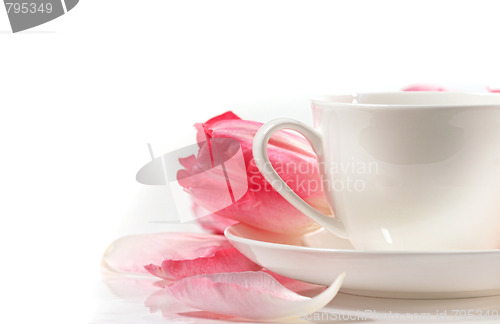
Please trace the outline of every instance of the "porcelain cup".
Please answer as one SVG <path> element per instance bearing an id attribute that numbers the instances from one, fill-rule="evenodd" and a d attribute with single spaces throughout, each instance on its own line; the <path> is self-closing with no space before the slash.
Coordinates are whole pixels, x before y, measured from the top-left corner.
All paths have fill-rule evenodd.
<path id="1" fill-rule="evenodd" d="M 300 211 L 336 235 L 348 239 L 356 249 L 371 250 L 443 250 L 500 249 L 500 95 L 483 93 L 425 92 L 396 92 L 392 93 L 367 93 L 327 96 L 312 100 L 314 128 L 299 121 L 288 119 L 277 119 L 264 124 L 255 136 L 253 150 L 255 162 L 266 179 L 281 195 Z M 267 155 L 267 144 L 273 133 L 283 129 L 289 129 L 300 133 L 309 141 L 317 156 L 322 187 L 333 215 L 325 215 L 314 209 L 284 183 L 272 166 Z"/>

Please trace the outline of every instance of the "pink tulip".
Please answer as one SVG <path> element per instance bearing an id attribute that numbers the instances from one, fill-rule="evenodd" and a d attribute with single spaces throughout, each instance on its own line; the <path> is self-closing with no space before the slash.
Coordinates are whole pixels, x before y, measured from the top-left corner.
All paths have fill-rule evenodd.
<path id="1" fill-rule="evenodd" d="M 453 89 L 449 89 L 442 86 L 427 84 L 416 84 L 403 88 L 402 92 L 403 91 L 440 91 L 438 92 L 447 91 L 453 91 Z M 486 87 L 482 90 L 488 92 L 495 93 L 499 93 L 500 89 L 492 89 L 488 87 Z"/>
<path id="2" fill-rule="evenodd" d="M 294 318 L 321 309 L 337 294 L 343 279 L 343 274 L 328 288 L 299 281 L 272 273 L 251 261 L 234 248 L 223 235 L 184 233 L 156 233 L 124 237 L 114 242 L 107 250 L 103 258 L 103 266 L 112 272 L 144 275 L 144 289 L 152 289 L 151 281 L 152 275 L 165 280 L 156 284 L 157 290 L 148 297 L 145 304 L 153 311 L 161 311 L 166 318 L 174 319 L 173 313 L 202 310 L 202 317 L 225 319 L 229 317 L 264 320 L 276 320 Z M 263 229 L 282 233 L 299 234 L 316 229 L 317 225 L 292 207 L 263 179 L 252 158 L 252 140 L 261 123 L 242 120 L 232 113 L 228 112 L 196 126 L 198 130 L 197 138 L 200 148 L 198 155 L 183 158 L 179 161 L 185 169 L 179 171 L 177 175 L 178 182 L 193 198 L 195 215 L 209 215 L 198 219 L 203 227 L 219 234 L 228 226 L 238 221 Z M 330 212 L 321 188 L 315 156 L 308 143 L 301 137 L 285 132 L 279 132 L 270 140 L 269 153 L 271 161 L 285 181 L 303 198 L 325 214 Z M 316 291 L 318 295 L 312 298 L 299 295 L 298 291 Z"/>
<path id="3" fill-rule="evenodd" d="M 449 90 L 441 86 L 426 84 L 415 84 L 404 88 L 403 91 L 449 91 Z"/>
<path id="4" fill-rule="evenodd" d="M 198 131 L 197 139 L 201 147 L 195 163 L 191 157 L 188 163 L 183 163 L 185 169 L 178 172 L 178 182 L 192 197 L 195 202 L 205 209 L 213 211 L 215 215 L 251 225 L 255 227 L 270 231 L 288 234 L 300 234 L 317 229 L 318 225 L 299 212 L 277 193 L 263 177 L 256 166 L 252 156 L 252 143 L 255 134 L 262 124 L 258 122 L 243 120 L 230 111 L 211 119 L 205 123 L 195 125 Z M 324 213 L 330 214 L 330 210 L 323 193 L 315 155 L 306 140 L 299 136 L 282 131 L 275 134 L 269 142 L 269 156 L 278 173 L 296 193 L 316 208 Z M 242 179 L 238 166 L 226 167 L 229 173 L 241 181 L 245 181 L 246 193 L 230 204 L 227 204 L 227 197 L 218 193 L 225 186 L 226 180 L 221 172 L 216 171 L 212 172 L 208 171 L 207 165 L 213 156 L 208 145 L 211 141 L 229 139 L 237 141 L 244 160 L 243 176 L 247 179 Z M 224 144 L 222 151 L 237 150 L 230 141 Z M 215 210 L 217 206 L 228 205 L 220 210 Z M 198 175 L 195 181 L 191 175 Z"/>

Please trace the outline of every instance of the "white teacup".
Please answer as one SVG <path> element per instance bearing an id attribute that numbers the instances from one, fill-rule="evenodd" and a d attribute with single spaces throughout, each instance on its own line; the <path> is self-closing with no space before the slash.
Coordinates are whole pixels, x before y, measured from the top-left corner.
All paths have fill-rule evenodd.
<path id="1" fill-rule="evenodd" d="M 253 151 L 255 161 L 260 171 L 279 193 L 300 211 L 338 236 L 349 239 L 355 248 L 374 250 L 439 250 L 494 249 L 500 248 L 500 95 L 444 92 L 398 92 L 394 93 L 365 93 L 354 95 L 341 95 L 318 98 L 312 102 L 315 129 L 292 119 L 277 119 L 264 124 L 255 137 Z M 325 194 L 335 217 L 324 215 L 310 206 L 287 186 L 272 167 L 267 155 L 267 143 L 272 134 L 281 129 L 298 131 L 308 139 L 317 155 Z"/>

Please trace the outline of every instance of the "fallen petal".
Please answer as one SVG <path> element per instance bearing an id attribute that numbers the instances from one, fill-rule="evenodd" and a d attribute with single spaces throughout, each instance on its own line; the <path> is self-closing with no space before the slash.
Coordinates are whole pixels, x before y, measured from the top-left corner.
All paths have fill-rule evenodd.
<path id="1" fill-rule="evenodd" d="M 284 276 L 277 274 L 266 269 L 262 270 L 275 278 L 278 282 L 288 289 L 294 292 L 304 296 L 311 297 L 318 294 L 324 290 L 325 286 L 309 283 L 302 281 L 297 280 Z"/>
<path id="2" fill-rule="evenodd" d="M 134 276 L 134 277 L 113 273 L 103 275 L 102 281 L 107 287 L 112 294 L 122 299 L 137 302 L 142 301 L 153 293 L 157 292 L 159 289 L 156 283 L 159 279 L 151 276 L 147 277 L 142 277 Z"/>
<path id="3" fill-rule="evenodd" d="M 228 272 L 239 272 L 259 270 L 263 268 L 251 261 L 234 248 L 217 250 L 212 256 L 206 257 L 202 257 L 191 260 L 166 260 L 162 262 L 160 266 L 152 264 L 145 266 L 148 272 L 160 278 L 173 281 L 196 275 L 221 273 Z"/>
<path id="4" fill-rule="evenodd" d="M 170 293 L 168 289 L 157 289 L 154 293 L 150 294 L 144 302 L 145 306 L 149 308 L 151 312 L 162 312 L 163 316 L 171 316 L 176 313 L 194 311 L 196 310 L 181 303 Z"/>
<path id="5" fill-rule="evenodd" d="M 171 286 L 167 287 L 177 300 L 188 306 L 208 312 L 255 320 L 276 321 L 296 319 L 307 314 L 315 312 L 327 305 L 337 295 L 346 273 L 339 275 L 332 285 L 318 295 L 312 298 L 301 296 L 286 288 L 268 273 L 258 271 L 259 272 L 223 273 L 191 277 L 181 280 Z"/>
<path id="6" fill-rule="evenodd" d="M 192 322 L 192 318 L 202 318 L 204 323 L 208 324 L 212 323 L 217 324 L 221 322 L 217 321 L 209 321 L 212 320 L 222 320 L 231 318 L 230 316 L 217 314 L 198 310 L 185 305 L 178 301 L 171 293 L 169 289 L 161 289 L 150 295 L 144 302 L 144 305 L 149 309 L 151 313 L 160 312 L 164 318 L 166 320 L 170 322 L 186 322 L 186 317 L 191 319 L 187 322 Z"/>
<path id="7" fill-rule="evenodd" d="M 232 248 L 232 246 L 225 237 L 218 235 L 199 233 L 172 233 L 157 233 L 143 234 L 123 237 L 115 241 L 106 250 L 102 259 L 102 265 L 110 271 L 121 273 L 125 273 L 148 274 L 144 266 L 148 264 L 161 264 L 165 259 L 174 260 L 178 260 L 193 259 L 201 257 L 212 256 L 216 251 L 221 249 Z"/>

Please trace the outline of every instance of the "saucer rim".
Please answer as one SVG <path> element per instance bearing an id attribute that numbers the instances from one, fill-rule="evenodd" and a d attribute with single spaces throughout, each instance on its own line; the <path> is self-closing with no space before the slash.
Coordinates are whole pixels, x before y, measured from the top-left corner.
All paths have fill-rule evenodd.
<path id="1" fill-rule="evenodd" d="M 494 254 L 500 254 L 500 249 L 463 250 L 410 250 L 406 251 L 398 250 L 358 250 L 342 249 L 320 248 L 293 245 L 281 243 L 276 243 L 261 241 L 254 239 L 239 236 L 231 232 L 232 229 L 236 227 L 247 227 L 256 228 L 241 223 L 237 223 L 227 227 L 224 231 L 224 236 L 230 241 L 234 241 L 248 245 L 250 241 L 251 244 L 266 247 L 282 249 L 288 249 L 291 247 L 299 251 L 311 251 L 323 253 L 333 253 L 331 252 L 354 254 L 382 255 L 395 256 L 403 256 L 413 255 L 417 256 L 422 255 L 435 255 L 439 256 L 448 255 L 478 255 L 485 254 L 489 255 Z"/>

